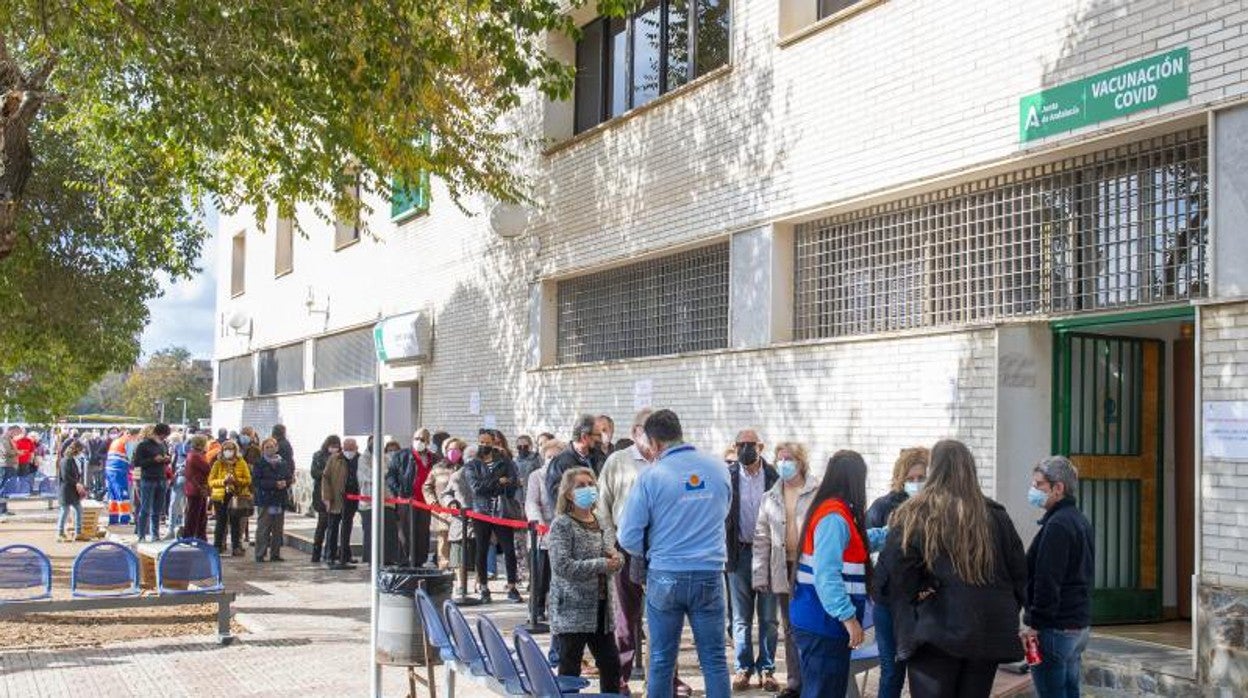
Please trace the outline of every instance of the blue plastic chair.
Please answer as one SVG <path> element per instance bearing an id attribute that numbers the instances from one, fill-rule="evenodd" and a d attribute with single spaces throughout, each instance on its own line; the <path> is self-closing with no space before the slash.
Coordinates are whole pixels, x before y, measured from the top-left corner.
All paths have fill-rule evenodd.
<path id="1" fill-rule="evenodd" d="M 52 572 L 50 561 L 43 552 L 32 546 L 24 544 L 13 544 L 0 548 L 0 590 L 14 590 L 14 595 L 5 594 L 0 598 L 0 602 L 27 601 L 51 598 Z M 32 595 L 21 595 L 17 592 L 32 590 L 39 590 Z"/>
<path id="2" fill-rule="evenodd" d="M 121 597 L 141 594 L 138 556 L 129 548 L 113 542 L 103 541 L 89 545 L 78 554 L 73 563 L 70 582 L 71 594 L 76 597 Z"/>
<path id="3" fill-rule="evenodd" d="M 847 698 L 857 698 L 861 695 L 857 683 L 857 675 L 868 673 L 879 665 L 879 650 L 877 641 L 870 644 L 862 646 L 852 651 L 850 659 L 850 678 L 847 689 Z M 874 603 L 868 598 L 865 604 L 863 617 L 860 623 L 865 631 L 874 627 Z"/>
<path id="4" fill-rule="evenodd" d="M 477 620 L 478 632 L 488 660 L 493 677 L 504 686 L 510 695 L 527 695 L 530 689 L 527 678 L 517 664 L 498 627 L 488 616 L 482 615 Z M 564 693 L 574 693 L 589 686 L 589 681 L 581 677 L 569 676 L 557 676 L 557 682 Z"/>
<path id="5" fill-rule="evenodd" d="M 3 496 L 16 499 L 27 498 L 31 495 L 31 483 L 27 477 L 14 477 L 9 478 L 5 485 Z"/>
<path id="6" fill-rule="evenodd" d="M 567 693 L 560 685 L 557 677 L 549 666 L 545 653 L 529 633 L 522 628 L 516 628 L 514 635 L 515 648 L 530 685 L 527 695 L 533 698 L 560 698 Z M 618 698 L 617 694 L 580 694 L 585 695 L 610 696 Z"/>
<path id="7" fill-rule="evenodd" d="M 461 664 L 466 667 L 471 675 L 478 677 L 489 677 L 491 673 L 486 658 L 461 610 L 452 601 L 446 600 L 443 606 L 443 611 L 456 657 Z"/>
<path id="8" fill-rule="evenodd" d="M 156 563 L 156 591 L 161 594 L 189 594 L 213 592 L 224 589 L 220 556 L 216 548 L 202 540 L 194 538 L 181 538 L 171 544 L 160 553 Z M 170 586 L 170 583 L 186 584 L 187 588 L 183 589 Z"/>
<path id="9" fill-rule="evenodd" d="M 456 663 L 456 657 L 451 637 L 442 617 L 437 611 L 433 601 L 422 587 L 415 590 L 414 601 L 424 629 L 429 644 L 437 649 L 443 662 L 448 663 Z"/>
<path id="10" fill-rule="evenodd" d="M 38 493 L 40 497 L 48 499 L 55 499 L 59 498 L 59 479 L 55 477 L 47 477 L 40 481 L 38 489 Z"/>

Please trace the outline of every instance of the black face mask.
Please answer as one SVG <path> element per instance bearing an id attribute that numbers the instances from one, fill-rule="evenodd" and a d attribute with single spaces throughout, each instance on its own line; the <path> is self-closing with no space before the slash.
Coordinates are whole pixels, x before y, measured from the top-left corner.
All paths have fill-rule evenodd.
<path id="1" fill-rule="evenodd" d="M 531 453 L 531 448 L 528 446 L 517 446 L 517 452 L 519 456 L 524 457 L 528 457 Z"/>
<path id="2" fill-rule="evenodd" d="M 741 464 L 748 466 L 753 465 L 758 459 L 757 444 L 748 443 L 742 445 L 738 450 L 738 459 Z"/>
<path id="3" fill-rule="evenodd" d="M 492 446 L 480 445 L 477 452 L 478 458 L 484 459 L 492 455 L 494 450 Z"/>

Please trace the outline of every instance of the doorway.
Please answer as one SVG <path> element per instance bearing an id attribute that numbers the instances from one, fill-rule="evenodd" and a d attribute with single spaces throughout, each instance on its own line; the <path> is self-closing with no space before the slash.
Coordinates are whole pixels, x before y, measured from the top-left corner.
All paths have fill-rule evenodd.
<path id="1" fill-rule="evenodd" d="M 1195 471 L 1193 457 L 1194 419 L 1194 348 L 1190 334 L 1190 308 L 1162 313 L 1126 315 L 1054 326 L 1053 452 L 1067 455 L 1080 471 L 1077 501 L 1092 525 L 1096 552 L 1093 591 L 1093 623 L 1099 625 L 1153 623 L 1190 617 L 1190 580 L 1194 559 L 1194 515 Z"/>

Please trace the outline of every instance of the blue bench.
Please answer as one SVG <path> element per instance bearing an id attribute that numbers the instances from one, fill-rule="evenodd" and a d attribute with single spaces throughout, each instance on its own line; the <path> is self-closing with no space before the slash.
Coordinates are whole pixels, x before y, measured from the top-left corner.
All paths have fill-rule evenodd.
<path id="1" fill-rule="evenodd" d="M 0 590 L 13 590 L 25 595 L 0 598 L 0 619 L 19 617 L 26 614 L 90 610 L 166 607 L 215 603 L 217 607 L 218 641 L 224 646 L 234 641 L 230 628 L 231 606 L 236 594 L 224 590 L 220 572 L 220 559 L 215 548 L 194 539 L 177 541 L 163 551 L 157 564 L 157 596 L 141 596 L 138 587 L 138 559 L 133 551 L 115 543 L 101 542 L 87 547 L 76 557 L 71 573 L 71 599 L 51 600 L 51 565 L 45 554 L 30 545 L 16 544 L 0 548 Z"/>

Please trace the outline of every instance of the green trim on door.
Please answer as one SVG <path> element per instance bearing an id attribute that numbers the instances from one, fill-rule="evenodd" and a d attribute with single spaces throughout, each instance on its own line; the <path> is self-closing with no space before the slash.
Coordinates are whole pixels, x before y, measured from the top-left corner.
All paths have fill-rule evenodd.
<path id="1" fill-rule="evenodd" d="M 1050 324 L 1054 331 L 1066 331 L 1074 329 L 1097 327 L 1126 324 L 1144 324 L 1166 322 L 1177 320 L 1192 320 L 1195 316 L 1195 308 L 1190 305 L 1184 305 L 1157 309 L 1097 316 L 1082 316 L 1053 321 Z"/>
<path id="2" fill-rule="evenodd" d="M 1079 505 L 1092 523 L 1097 560 L 1093 592 L 1093 622 L 1097 624 L 1144 622 L 1161 619 L 1163 580 L 1163 449 L 1166 351 L 1164 342 L 1152 339 L 1074 332 L 1068 327 L 1054 329 L 1052 424 L 1053 452 L 1069 456 L 1080 469 Z M 1143 322 L 1138 314 L 1125 322 Z"/>

